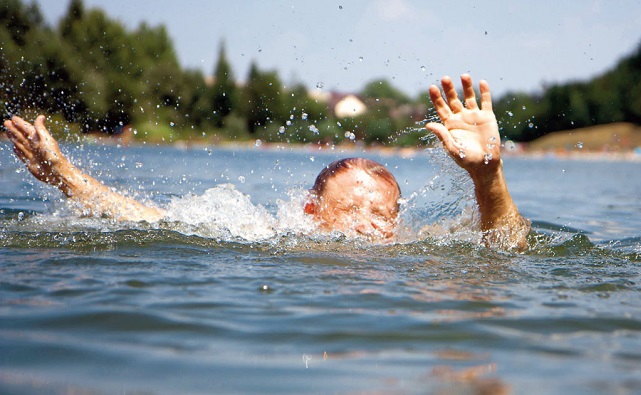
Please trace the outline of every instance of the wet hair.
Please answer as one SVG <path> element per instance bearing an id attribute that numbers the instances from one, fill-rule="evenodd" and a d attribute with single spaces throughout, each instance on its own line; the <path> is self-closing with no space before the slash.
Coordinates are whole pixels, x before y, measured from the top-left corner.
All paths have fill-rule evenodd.
<path id="1" fill-rule="evenodd" d="M 327 182 L 334 177 L 350 169 L 360 169 L 364 171 L 373 178 L 383 181 L 391 186 L 396 188 L 400 196 L 401 193 L 400 188 L 395 178 L 387 168 L 381 164 L 372 160 L 363 158 L 346 158 L 332 162 L 328 165 L 319 173 L 311 190 L 316 197 L 320 197 L 324 194 Z"/>

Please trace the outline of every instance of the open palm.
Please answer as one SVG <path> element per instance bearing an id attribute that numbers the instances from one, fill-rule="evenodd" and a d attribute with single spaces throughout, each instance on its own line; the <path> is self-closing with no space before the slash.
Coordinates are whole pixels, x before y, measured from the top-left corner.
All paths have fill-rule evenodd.
<path id="1" fill-rule="evenodd" d="M 478 106 L 470 75 L 462 75 L 461 79 L 465 103 L 461 102 L 450 77 L 443 77 L 442 84 L 445 99 L 441 94 L 439 88 L 433 84 L 430 88 L 430 97 L 443 124 L 430 122 L 426 127 L 437 135 L 442 142 L 449 155 L 463 168 L 472 174 L 482 172 L 484 168 L 491 168 L 500 162 L 500 138 L 496 118 L 492 110 L 491 96 L 488 83 L 482 80 L 479 85 L 481 96 L 481 107 Z"/>
<path id="2" fill-rule="evenodd" d="M 36 120 L 33 125 L 16 116 L 9 120 L 5 121 L 4 125 L 7 129 L 8 136 L 12 141 L 14 145 L 14 152 L 27 166 L 28 170 L 39 180 L 54 185 L 60 183 L 60 166 L 66 163 L 66 160 L 61 152 L 57 143 L 51 136 L 44 125 L 45 117 L 41 115 Z"/>

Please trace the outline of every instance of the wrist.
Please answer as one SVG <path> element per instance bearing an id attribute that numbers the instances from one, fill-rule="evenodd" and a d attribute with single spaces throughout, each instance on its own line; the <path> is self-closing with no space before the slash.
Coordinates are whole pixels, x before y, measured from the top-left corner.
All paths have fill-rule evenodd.
<path id="1" fill-rule="evenodd" d="M 495 187 L 499 184 L 504 183 L 503 167 L 503 163 L 502 159 L 496 159 L 467 170 L 476 188 L 482 188 Z"/>
<path id="2" fill-rule="evenodd" d="M 82 190 L 83 176 L 82 172 L 70 162 L 66 161 L 66 162 L 61 163 L 56 167 L 57 181 L 57 186 L 66 196 L 70 197 L 78 194 Z"/>
<path id="3" fill-rule="evenodd" d="M 475 193 L 481 217 L 481 226 L 483 230 L 487 230 L 501 226 L 503 222 L 518 213 L 507 187 L 503 172 L 502 161 L 498 160 L 496 165 L 489 168 L 482 172 L 476 172 L 472 177 L 475 189 Z"/>

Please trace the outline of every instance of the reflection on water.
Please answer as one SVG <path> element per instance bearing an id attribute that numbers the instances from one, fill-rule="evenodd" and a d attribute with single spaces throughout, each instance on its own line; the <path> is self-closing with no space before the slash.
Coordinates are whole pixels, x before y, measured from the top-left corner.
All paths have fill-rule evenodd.
<path id="1" fill-rule="evenodd" d="M 122 151 L 91 147 L 73 154 L 94 164 L 91 171 L 108 182 L 173 210 L 174 220 L 161 225 L 119 224 L 108 220 L 76 217 L 52 190 L 30 182 L 11 159 L 0 157 L 0 393 L 355 393 L 448 394 L 471 393 L 637 393 L 641 388 L 641 304 L 639 300 L 641 240 L 638 164 L 507 159 L 506 170 L 512 195 L 537 230 L 523 255 L 484 249 L 464 234 L 408 239 L 393 245 L 375 245 L 337 235 L 313 236 L 297 207 L 320 167 L 335 157 L 318 152 L 214 151 L 133 148 Z M 464 180 L 430 161 L 430 152 L 409 158 L 375 157 L 395 172 L 407 200 L 405 221 L 415 229 L 427 223 L 463 224 L 470 197 Z M 159 150 L 170 166 L 154 165 Z"/>

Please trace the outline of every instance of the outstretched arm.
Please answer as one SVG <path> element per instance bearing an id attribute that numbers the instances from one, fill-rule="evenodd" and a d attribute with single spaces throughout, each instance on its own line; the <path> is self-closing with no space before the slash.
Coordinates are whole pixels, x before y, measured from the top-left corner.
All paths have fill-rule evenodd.
<path id="1" fill-rule="evenodd" d="M 464 104 L 460 100 L 450 77 L 443 77 L 441 82 L 445 98 L 441 95 L 440 89 L 434 84 L 429 90 L 431 100 L 434 105 L 442 123 L 429 123 L 425 126 L 441 140 L 447 153 L 454 159 L 457 164 L 469 173 L 473 181 L 481 219 L 481 226 L 486 244 L 509 248 L 523 249 L 526 245 L 526 237 L 530 229 L 530 224 L 520 214 L 508 190 L 504 176 L 500 150 L 500 138 L 497 121 L 492 109 L 490 88 L 486 81 L 480 81 L 479 87 L 481 96 L 480 107 L 477 102 L 471 77 L 465 73 L 461 78 L 463 88 Z"/>
<path id="2" fill-rule="evenodd" d="M 68 197 L 79 204 L 89 215 L 105 216 L 124 221 L 147 221 L 152 222 L 161 219 L 164 215 L 162 210 L 152 207 L 148 207 L 130 198 L 121 195 L 113 191 L 92 177 L 84 173 L 70 162 L 62 153 L 58 145 L 46 128 L 44 122 L 46 117 L 39 115 L 33 125 L 16 116 L 9 120 L 5 120 L 4 124 L 8 136 L 14 144 L 14 151 L 20 160 L 26 164 L 27 168 L 38 180 L 57 187 Z"/>

